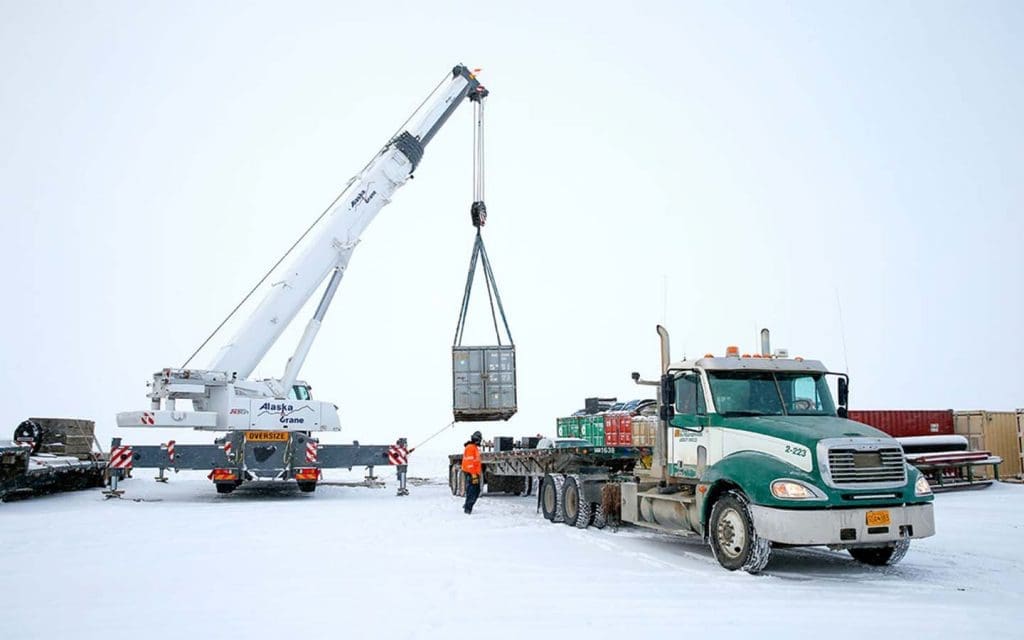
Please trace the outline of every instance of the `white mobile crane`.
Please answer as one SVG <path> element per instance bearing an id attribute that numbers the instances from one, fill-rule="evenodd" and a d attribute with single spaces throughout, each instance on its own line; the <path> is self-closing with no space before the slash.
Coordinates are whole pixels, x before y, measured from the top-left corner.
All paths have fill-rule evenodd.
<path id="1" fill-rule="evenodd" d="M 229 343 L 222 347 L 207 369 L 166 368 L 152 375 L 149 410 L 118 413 L 117 426 L 146 428 L 169 427 L 229 432 L 212 445 L 176 445 L 127 446 L 115 437 L 111 454 L 112 492 L 117 494 L 117 479 L 133 466 L 159 468 L 161 480 L 165 469 L 208 469 L 218 491 L 226 494 L 246 480 L 257 478 L 296 480 L 303 491 L 314 491 L 322 468 L 353 468 L 385 464 L 386 445 L 321 445 L 310 432 L 341 430 L 335 404 L 310 398 L 309 386 L 297 378 L 362 232 L 416 169 L 428 144 L 465 98 L 475 103 L 476 127 L 482 124 L 484 99 L 488 92 L 466 66 L 457 65 L 397 135 L 348 184 L 318 234 L 298 256 Z M 329 277 L 323 296 L 280 378 L 249 380 L 251 374 L 303 306 Z M 191 411 L 177 405 L 180 401 L 191 401 Z"/>

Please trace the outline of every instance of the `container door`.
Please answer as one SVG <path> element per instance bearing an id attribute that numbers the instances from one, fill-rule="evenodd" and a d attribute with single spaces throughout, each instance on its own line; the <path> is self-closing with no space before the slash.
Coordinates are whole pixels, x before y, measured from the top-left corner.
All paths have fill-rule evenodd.
<path id="1" fill-rule="evenodd" d="M 454 388 L 455 394 L 454 402 L 456 409 L 479 409 L 485 406 L 483 379 L 482 379 L 484 355 L 482 351 L 466 349 L 456 353 L 453 364 L 455 380 Z"/>
<path id="2" fill-rule="evenodd" d="M 502 349 L 503 350 L 487 350 L 486 354 L 487 360 L 485 385 L 486 389 L 486 408 L 500 409 L 516 407 L 514 369 L 514 352 Z"/>

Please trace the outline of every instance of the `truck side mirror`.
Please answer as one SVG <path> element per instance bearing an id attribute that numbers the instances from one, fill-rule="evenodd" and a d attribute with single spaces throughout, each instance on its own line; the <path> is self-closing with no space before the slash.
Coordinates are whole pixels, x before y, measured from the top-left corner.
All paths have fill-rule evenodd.
<path id="1" fill-rule="evenodd" d="M 673 405 L 669 404 L 664 404 L 660 406 L 659 415 L 660 419 L 666 422 L 670 421 L 674 416 L 675 414 Z"/>
<path id="2" fill-rule="evenodd" d="M 844 418 L 847 417 L 848 398 L 849 394 L 848 379 L 845 377 L 839 377 L 837 382 L 838 390 L 838 402 L 839 408 L 837 412 L 839 416 Z"/>
<path id="3" fill-rule="evenodd" d="M 674 404 L 676 399 L 675 378 L 672 374 L 663 374 L 660 381 L 661 401 L 661 406 L 659 411 L 661 419 L 667 421 L 674 417 Z"/>

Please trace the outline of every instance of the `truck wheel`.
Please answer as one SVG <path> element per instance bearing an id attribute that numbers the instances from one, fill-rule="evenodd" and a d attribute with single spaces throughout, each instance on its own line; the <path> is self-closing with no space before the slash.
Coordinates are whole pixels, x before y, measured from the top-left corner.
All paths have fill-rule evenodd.
<path id="1" fill-rule="evenodd" d="M 760 572 L 769 561 L 771 553 L 771 542 L 757 535 L 744 497 L 737 492 L 729 491 L 720 496 L 712 508 L 709 521 L 709 538 L 714 556 L 721 566 L 731 571 L 741 569 L 753 574 Z"/>
<path id="2" fill-rule="evenodd" d="M 592 525 L 598 529 L 604 529 L 607 525 L 607 517 L 605 513 L 604 508 L 600 503 L 595 503 L 592 505 L 594 513 Z"/>
<path id="3" fill-rule="evenodd" d="M 565 524 L 583 529 L 589 526 L 592 514 L 590 503 L 583 498 L 582 483 L 578 475 L 571 475 L 565 477 L 562 489 L 562 518 Z"/>
<path id="4" fill-rule="evenodd" d="M 234 483 L 223 482 L 219 482 L 215 484 L 216 488 L 218 494 L 229 494 L 234 490 L 236 486 Z"/>
<path id="5" fill-rule="evenodd" d="M 910 540 L 906 539 L 902 539 L 883 547 L 851 548 L 848 550 L 852 557 L 859 562 L 869 565 L 876 566 L 894 565 L 900 561 L 906 554 L 909 549 L 910 544 Z"/>
<path id="6" fill-rule="evenodd" d="M 562 488 L 564 481 L 564 476 L 547 474 L 543 478 L 541 483 L 540 496 L 541 510 L 544 517 L 548 520 L 554 522 L 562 522 Z"/>
<path id="7" fill-rule="evenodd" d="M 317 484 L 315 481 L 305 481 L 297 483 L 300 491 L 308 493 L 315 491 Z"/>

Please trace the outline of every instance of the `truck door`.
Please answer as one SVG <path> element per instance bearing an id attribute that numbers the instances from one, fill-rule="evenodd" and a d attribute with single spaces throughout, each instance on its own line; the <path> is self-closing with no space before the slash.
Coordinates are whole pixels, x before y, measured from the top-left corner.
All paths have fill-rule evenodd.
<path id="1" fill-rule="evenodd" d="M 710 438 L 705 400 L 699 372 L 689 371 L 681 374 L 676 380 L 676 396 L 675 415 L 671 421 L 666 440 L 668 444 L 668 474 L 676 477 L 694 479 L 698 479 L 707 463 L 708 445 Z"/>

